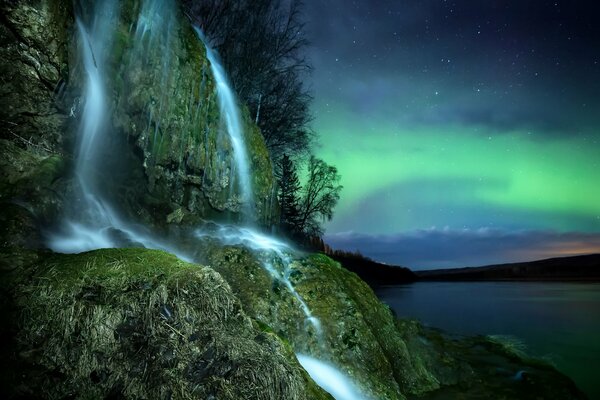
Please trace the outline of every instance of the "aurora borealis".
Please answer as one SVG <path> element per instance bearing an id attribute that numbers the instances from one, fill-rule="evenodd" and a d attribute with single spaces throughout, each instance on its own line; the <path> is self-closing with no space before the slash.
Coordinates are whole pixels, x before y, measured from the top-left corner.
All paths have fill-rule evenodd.
<path id="1" fill-rule="evenodd" d="M 593 2 L 539 1 L 372 1 L 310 0 L 306 7 L 308 27 L 313 44 L 310 56 L 315 66 L 311 80 L 315 98 L 314 127 L 321 139 L 317 154 L 340 169 L 344 190 L 334 218 L 328 226 L 326 240 L 335 247 L 359 251 L 378 260 L 420 268 L 457 266 L 516 261 L 600 251 L 600 29 L 596 23 L 597 7 Z"/>

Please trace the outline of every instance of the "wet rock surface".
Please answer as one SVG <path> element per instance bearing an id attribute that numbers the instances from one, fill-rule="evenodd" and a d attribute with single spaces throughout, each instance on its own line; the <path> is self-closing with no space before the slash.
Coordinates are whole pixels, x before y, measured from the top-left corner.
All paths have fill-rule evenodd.
<path id="1" fill-rule="evenodd" d="M 167 216 L 177 210 L 182 212 L 181 224 L 192 224 L 199 218 L 241 220 L 242 207 L 231 167 L 234 154 L 219 111 L 215 87 L 204 47 L 176 3 L 162 10 L 160 18 L 171 18 L 164 27 L 155 23 L 152 30 L 140 27 L 144 2 L 132 1 L 117 2 L 113 36 L 108 49 L 93 49 L 99 61 L 101 52 L 107 52 L 106 63 L 98 66 L 107 85 L 109 125 L 97 151 L 104 161 L 96 179 L 107 196 L 128 217 L 162 229 L 167 223 Z M 72 155 L 78 139 L 77 135 L 86 101 L 84 94 L 87 79 L 80 53 L 85 44 L 79 36 L 72 3 L 53 0 L 36 1 L 2 2 L 0 25 L 0 74 L 3 78 L 0 87 L 0 115 L 1 137 L 24 149 L 44 156 L 57 155 L 64 158 Z M 273 178 L 271 161 L 260 131 L 242 105 L 245 140 L 249 157 L 255 204 L 248 217 L 270 226 L 273 212 Z M 79 7 L 78 11 L 84 23 L 93 18 Z M 58 204 L 55 213 L 63 211 Z"/>

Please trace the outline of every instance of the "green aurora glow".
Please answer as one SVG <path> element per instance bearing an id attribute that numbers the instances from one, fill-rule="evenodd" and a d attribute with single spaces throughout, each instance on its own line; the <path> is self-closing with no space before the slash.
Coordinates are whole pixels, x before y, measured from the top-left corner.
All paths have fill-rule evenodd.
<path id="1" fill-rule="evenodd" d="M 323 114 L 317 120 L 316 129 L 322 133 L 320 156 L 338 167 L 342 174 L 343 196 L 337 209 L 337 216 L 328 228 L 333 231 L 357 229 L 345 222 L 352 221 L 362 201 L 372 193 L 385 193 L 386 189 L 417 181 L 460 182 L 459 190 L 445 190 L 447 185 L 441 185 L 439 190 L 424 190 L 420 193 L 394 193 L 393 197 L 383 197 L 377 206 L 387 211 L 387 222 L 384 227 L 361 224 L 361 232 L 384 233 L 423 228 L 433 225 L 457 228 L 486 226 L 488 221 L 474 221 L 466 214 L 462 226 L 456 226 L 457 218 L 444 209 L 445 204 L 460 204 L 466 208 L 481 207 L 528 215 L 521 223 L 521 228 L 531 228 L 590 231 L 600 229 L 600 147 L 597 141 L 584 136 L 566 138 L 558 136 L 552 140 L 540 140 L 541 133 L 533 131 L 500 132 L 482 127 L 477 128 L 460 126 L 429 127 L 425 126 L 411 128 L 398 126 L 382 121 L 375 126 L 369 121 L 363 121 L 342 109 Z M 428 215 L 416 215 L 409 210 L 418 208 L 419 204 L 429 204 Z M 550 214 L 565 215 L 578 218 L 547 218 Z"/>
<path id="2" fill-rule="evenodd" d="M 420 0 L 411 2 L 379 1 L 310 0 L 307 4 L 308 20 L 313 44 L 310 57 L 315 66 L 311 81 L 315 97 L 313 126 L 321 141 L 315 152 L 341 172 L 344 189 L 333 220 L 327 224 L 326 240 L 335 247 L 356 250 L 386 262 L 425 267 L 477 265 L 600 251 L 600 35 L 595 2 L 489 2 Z"/>

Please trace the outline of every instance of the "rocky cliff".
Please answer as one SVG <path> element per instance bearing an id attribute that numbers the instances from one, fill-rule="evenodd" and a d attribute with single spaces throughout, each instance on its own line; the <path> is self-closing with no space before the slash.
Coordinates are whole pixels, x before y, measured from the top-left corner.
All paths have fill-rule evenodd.
<path id="1" fill-rule="evenodd" d="M 164 4 L 159 15 L 143 1 L 115 2 L 111 41 L 107 40 L 106 47 L 95 51 L 105 53 L 101 70 L 107 84 L 110 121 L 98 152 L 103 165 L 96 172 L 99 185 L 108 198 L 128 217 L 161 228 L 169 223 L 192 224 L 200 218 L 240 220 L 241 205 L 231 169 L 233 153 L 230 141 L 225 133 L 216 98 L 216 90 L 204 48 L 175 2 L 154 2 Z M 69 2 L 49 0 L 43 1 L 3 2 L 0 38 L 2 43 L 0 71 L 4 77 L 0 107 L 2 138 L 11 142 L 3 145 L 21 148 L 37 155 L 40 161 L 52 156 L 63 160 L 67 169 L 61 176 L 68 179 L 69 164 L 75 151 L 81 115 L 85 106 L 84 88 L 86 84 L 81 55 L 82 46 L 88 46 L 78 33 L 73 10 Z M 260 131 L 242 106 L 255 202 L 254 208 L 244 218 L 269 226 L 271 222 L 273 186 L 272 166 Z M 57 191 L 56 208 L 48 218 L 61 213 L 61 206 L 71 193 L 67 182 Z M 79 11 L 83 21 L 93 25 L 94 3 Z M 23 199 L 38 218 L 37 202 Z M 148 19 L 146 15 L 169 20 L 160 24 Z M 55 182 L 44 182 L 51 189 Z M 102 55 L 94 54 L 98 63 Z"/>

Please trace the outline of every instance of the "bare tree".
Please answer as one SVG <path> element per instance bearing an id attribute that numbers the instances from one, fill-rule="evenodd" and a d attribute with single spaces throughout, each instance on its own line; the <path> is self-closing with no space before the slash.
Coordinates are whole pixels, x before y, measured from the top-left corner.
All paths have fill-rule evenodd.
<path id="1" fill-rule="evenodd" d="M 321 222 L 329 220 L 333 217 L 333 211 L 340 197 L 340 193 L 343 187 L 339 183 L 341 177 L 338 173 L 337 168 L 329 165 L 322 160 L 315 157 L 311 156 L 308 163 L 308 172 L 307 181 L 302 190 L 302 195 L 299 208 L 298 230 L 308 236 L 320 236 L 322 232 Z"/>
<path id="2" fill-rule="evenodd" d="M 185 0 L 184 3 L 193 22 L 200 26 L 222 58 L 240 100 L 247 106 L 262 132 L 273 159 L 280 159 L 283 154 L 296 155 L 307 155 L 313 135 L 307 124 L 311 121 L 310 108 L 311 96 L 302 81 L 311 69 L 304 55 L 307 43 L 302 15 L 302 1 L 281 2 L 276 0 Z"/>

